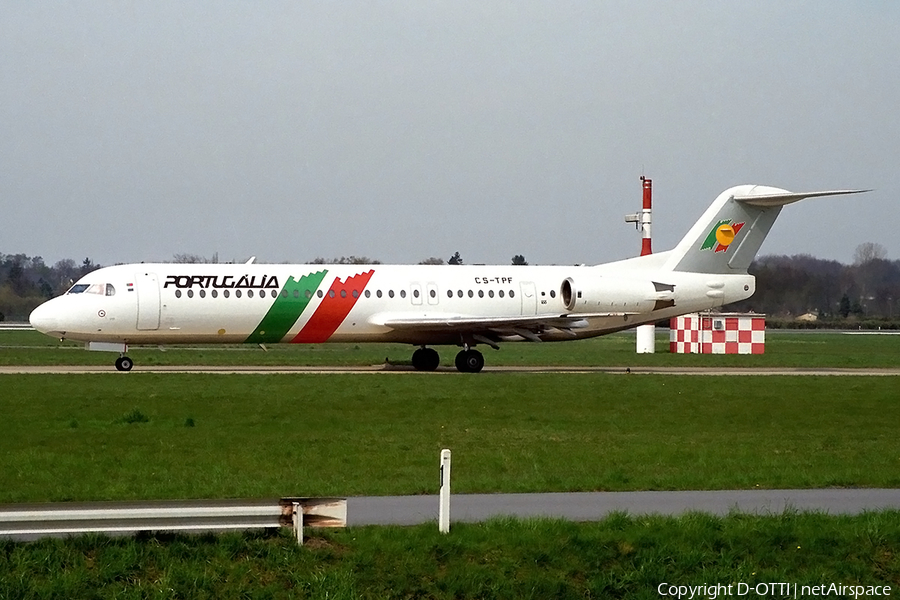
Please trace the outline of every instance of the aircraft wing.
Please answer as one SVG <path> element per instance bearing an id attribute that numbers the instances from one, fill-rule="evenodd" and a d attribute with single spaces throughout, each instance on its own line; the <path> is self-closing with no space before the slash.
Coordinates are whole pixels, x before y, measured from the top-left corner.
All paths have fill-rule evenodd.
<path id="1" fill-rule="evenodd" d="M 469 334 L 488 333 L 503 335 L 519 335 L 532 341 L 541 341 L 538 335 L 550 329 L 564 332 L 587 327 L 591 318 L 612 317 L 637 314 L 638 313 L 611 312 L 607 313 L 563 314 L 556 313 L 527 316 L 503 317 L 476 317 L 465 315 L 449 316 L 445 314 L 437 315 L 425 314 L 411 318 L 408 314 L 399 315 L 384 314 L 373 316 L 369 322 L 397 330 L 427 332 L 445 332 L 449 331 Z"/>

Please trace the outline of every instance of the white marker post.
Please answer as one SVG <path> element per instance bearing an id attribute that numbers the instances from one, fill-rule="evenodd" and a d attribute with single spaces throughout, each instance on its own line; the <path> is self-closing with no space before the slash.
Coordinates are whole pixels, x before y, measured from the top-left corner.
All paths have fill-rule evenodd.
<path id="1" fill-rule="evenodd" d="M 303 507 L 301 503 L 295 501 L 293 504 L 293 509 L 292 513 L 293 521 L 297 543 L 301 546 L 304 544 L 303 529 L 304 525 L 303 520 Z"/>
<path id="2" fill-rule="evenodd" d="M 440 472 L 439 515 L 439 531 L 442 533 L 448 533 L 450 528 L 450 482 L 451 460 L 451 451 L 448 449 L 442 449 L 440 456 Z"/>

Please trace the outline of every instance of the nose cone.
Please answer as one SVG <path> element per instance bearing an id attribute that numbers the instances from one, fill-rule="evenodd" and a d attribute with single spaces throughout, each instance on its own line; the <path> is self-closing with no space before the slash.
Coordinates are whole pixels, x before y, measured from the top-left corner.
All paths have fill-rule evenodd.
<path id="1" fill-rule="evenodd" d="M 60 329 L 59 319 L 52 301 L 47 301 L 33 310 L 29 317 L 29 321 L 33 328 L 42 333 L 53 336 L 60 336 L 64 333 Z"/>

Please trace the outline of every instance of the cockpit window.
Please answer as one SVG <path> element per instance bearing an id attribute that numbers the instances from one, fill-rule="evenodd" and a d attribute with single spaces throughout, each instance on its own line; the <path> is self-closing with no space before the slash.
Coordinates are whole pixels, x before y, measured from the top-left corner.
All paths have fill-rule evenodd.
<path id="1" fill-rule="evenodd" d="M 93 284 L 75 284 L 66 294 L 76 294 L 85 293 L 101 295 L 108 295 L 110 296 L 115 294 L 115 288 L 110 284 L 106 284 L 97 283 Z"/>

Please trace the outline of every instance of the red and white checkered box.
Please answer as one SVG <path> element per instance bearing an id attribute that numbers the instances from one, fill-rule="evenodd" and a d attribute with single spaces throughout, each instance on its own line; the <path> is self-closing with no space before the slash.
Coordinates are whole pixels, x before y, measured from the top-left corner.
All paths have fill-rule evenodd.
<path id="1" fill-rule="evenodd" d="M 729 354 L 763 354 L 765 346 L 765 315 L 757 314 L 716 313 L 700 314 L 695 313 L 672 318 L 670 322 L 670 353 Z"/>

